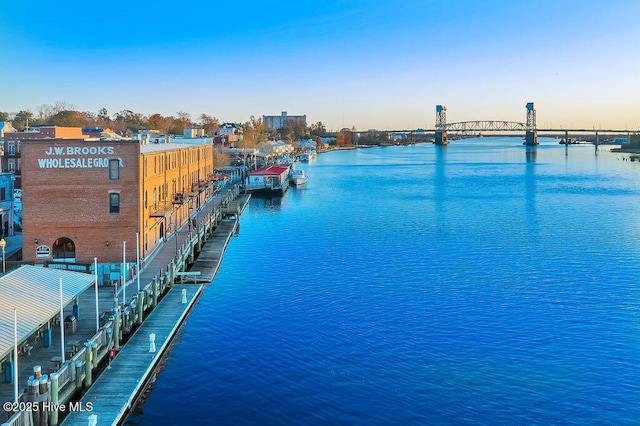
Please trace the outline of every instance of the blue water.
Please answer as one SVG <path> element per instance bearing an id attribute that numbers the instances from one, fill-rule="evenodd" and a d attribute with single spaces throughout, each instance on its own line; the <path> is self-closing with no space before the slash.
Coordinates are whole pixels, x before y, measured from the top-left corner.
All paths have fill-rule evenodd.
<path id="1" fill-rule="evenodd" d="M 325 153 L 306 166 L 310 181 L 304 189 L 291 189 L 281 198 L 254 198 L 241 218 L 240 233 L 232 239 L 217 277 L 204 293 L 165 358 L 152 389 L 128 424 L 218 424 L 241 425 L 323 424 L 410 425 L 447 424 L 640 424 L 640 270 L 640 165 L 608 151 L 596 154 L 593 146 L 560 146 L 556 140 L 544 140 L 533 152 L 522 146 L 520 138 L 488 138 L 454 141 L 447 148 L 425 144 Z"/>

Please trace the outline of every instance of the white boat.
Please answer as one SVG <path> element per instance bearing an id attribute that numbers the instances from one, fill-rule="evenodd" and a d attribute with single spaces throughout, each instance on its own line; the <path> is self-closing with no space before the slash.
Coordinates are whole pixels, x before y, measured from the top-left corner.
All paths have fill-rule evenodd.
<path id="1" fill-rule="evenodd" d="M 291 183 L 295 186 L 301 186 L 306 184 L 307 182 L 307 176 L 305 171 L 300 169 L 292 169 L 290 173 L 290 179 Z"/>
<path id="2" fill-rule="evenodd" d="M 300 161 L 304 162 L 308 162 L 316 158 L 317 156 L 317 152 L 314 150 L 308 150 L 299 156 Z"/>

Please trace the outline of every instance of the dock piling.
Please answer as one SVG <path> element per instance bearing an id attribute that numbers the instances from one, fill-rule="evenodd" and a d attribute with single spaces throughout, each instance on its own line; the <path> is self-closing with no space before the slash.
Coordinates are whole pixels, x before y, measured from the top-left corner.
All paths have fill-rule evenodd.
<path id="1" fill-rule="evenodd" d="M 51 384 L 50 388 L 51 404 L 55 408 L 59 403 L 59 390 L 58 373 L 53 371 L 50 376 Z M 50 426 L 57 426 L 59 421 L 58 415 L 58 411 L 54 408 L 49 414 L 49 420 Z"/>

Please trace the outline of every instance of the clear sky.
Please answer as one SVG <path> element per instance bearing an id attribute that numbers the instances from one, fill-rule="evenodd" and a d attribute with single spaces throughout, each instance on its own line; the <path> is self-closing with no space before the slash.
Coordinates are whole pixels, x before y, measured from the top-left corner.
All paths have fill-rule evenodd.
<path id="1" fill-rule="evenodd" d="M 37 110 L 37 106 L 63 101 L 83 111 L 97 112 L 103 106 L 111 114 L 126 109 L 145 114 L 175 115 L 176 111 L 212 115 L 223 121 L 246 121 L 251 115 L 306 114 L 308 123 L 323 122 L 329 129 L 350 128 L 405 129 L 434 128 L 436 103 L 446 105 L 448 122 L 471 120 L 498 120 L 525 121 L 525 103 L 535 102 L 538 127 L 640 128 L 640 0 L 399 0 L 245 1 L 239 0 L 129 1 L 89 2 L 85 0 L 10 0 L 0 6 L 0 111 Z"/>

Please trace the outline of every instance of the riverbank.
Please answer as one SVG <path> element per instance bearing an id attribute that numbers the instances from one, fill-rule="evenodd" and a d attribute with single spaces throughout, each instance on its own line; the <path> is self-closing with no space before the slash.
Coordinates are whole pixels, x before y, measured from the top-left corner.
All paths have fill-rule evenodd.
<path id="1" fill-rule="evenodd" d="M 124 390 L 118 385 L 121 378 L 103 374 L 112 359 L 127 363 L 143 361 L 143 369 L 134 369 L 127 378 L 141 384 L 145 382 L 157 363 L 157 357 L 150 358 L 130 357 L 127 353 L 150 352 L 150 334 L 155 334 L 159 357 L 176 332 L 199 293 L 188 290 L 188 305 L 170 308 L 179 318 L 163 318 L 163 327 L 170 326 L 168 333 L 156 327 L 149 328 L 149 320 L 167 309 L 157 310 L 161 306 L 170 305 L 176 284 L 194 265 L 202 253 L 206 258 L 203 248 L 214 252 L 218 264 L 248 200 L 247 196 L 240 196 L 237 184 L 225 193 L 211 198 L 194 214 L 192 222 L 172 233 L 147 262 L 138 277 L 127 282 L 124 288 L 98 287 L 95 304 L 93 286 L 78 297 L 73 310 L 65 308 L 64 316 L 75 314 L 77 327 L 70 334 L 66 324 L 52 324 L 53 336 L 59 336 L 64 325 L 67 338 L 66 344 L 74 348 L 67 359 L 57 356 L 61 350 L 59 339 L 53 339 L 46 348 L 38 339 L 19 358 L 18 386 L 21 387 L 18 400 L 27 404 L 49 404 L 39 407 L 39 419 L 46 419 L 50 425 L 56 425 L 60 419 L 75 409 L 84 408 L 84 425 L 93 410 L 99 411 L 101 403 L 108 414 L 121 418 L 127 413 L 140 390 L 139 386 Z M 77 395 L 91 392 L 94 383 L 99 377 L 102 384 L 106 382 L 119 388 L 113 400 L 101 397 L 94 400 L 77 401 Z M 0 416 L 7 425 L 25 425 L 34 411 L 22 410 L 14 414 L 10 409 L 8 413 L 0 412 Z M 1 383 L 0 390 L 4 401 L 13 401 L 13 383 Z M 37 376 L 36 386 L 25 386 L 30 375 Z M 100 316 L 100 327 L 96 333 L 96 316 Z M 124 402 L 118 399 L 123 392 L 127 394 Z M 230 219 L 234 226 L 225 226 Z M 78 315 L 82 306 L 82 316 Z"/>

